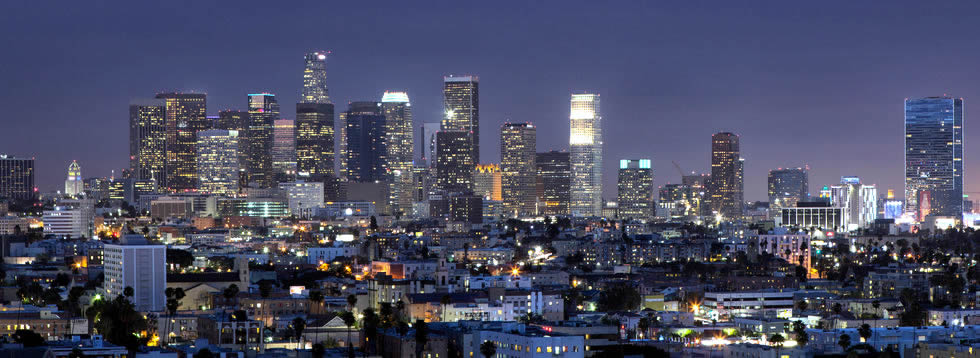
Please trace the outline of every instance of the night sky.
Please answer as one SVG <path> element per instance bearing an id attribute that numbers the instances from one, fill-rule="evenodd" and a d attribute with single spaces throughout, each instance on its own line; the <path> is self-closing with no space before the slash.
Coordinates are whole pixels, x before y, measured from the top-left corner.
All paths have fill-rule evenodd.
<path id="1" fill-rule="evenodd" d="M 680 180 L 671 160 L 687 171 L 709 171 L 710 134 L 724 130 L 741 134 L 746 200 L 765 200 L 767 171 L 777 167 L 810 165 L 811 192 L 839 181 L 840 175 L 855 175 L 901 195 L 903 170 L 903 98 L 948 94 L 966 99 L 966 192 L 980 191 L 971 174 L 980 160 L 970 143 L 980 143 L 980 131 L 971 130 L 973 98 L 980 102 L 980 2 L 895 2 L 859 1 L 765 2 L 489 1 L 311 2 L 237 1 L 218 6 L 209 1 L 83 1 L 5 1 L 0 3 L 0 96 L 3 100 L 0 153 L 36 157 L 40 190 L 61 190 L 69 162 L 79 160 L 85 177 L 105 176 L 128 165 L 128 105 L 131 99 L 147 98 L 164 89 L 207 92 L 209 115 L 221 109 L 245 109 L 247 92 L 266 91 L 278 94 L 285 118 L 292 118 L 300 90 L 303 53 L 320 48 L 333 51 L 327 65 L 330 94 L 339 114 L 351 100 L 379 100 L 384 89 L 407 90 L 413 102 L 416 124 L 440 119 L 442 75 L 475 74 L 481 78 L 482 162 L 499 161 L 499 126 L 505 121 L 530 121 L 538 126 L 538 151 L 568 148 L 569 93 L 588 90 L 602 94 L 605 137 L 605 197 L 615 196 L 616 161 L 622 158 L 652 158 L 657 185 Z"/>

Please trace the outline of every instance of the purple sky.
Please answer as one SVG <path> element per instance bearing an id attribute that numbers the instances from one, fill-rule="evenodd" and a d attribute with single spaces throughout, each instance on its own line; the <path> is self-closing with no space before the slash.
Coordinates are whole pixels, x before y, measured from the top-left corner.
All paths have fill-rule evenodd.
<path id="1" fill-rule="evenodd" d="M 440 119 L 442 75 L 468 73 L 480 75 L 484 163 L 499 160 L 499 127 L 505 120 L 530 121 L 539 126 L 538 150 L 567 149 L 569 93 L 588 89 L 602 94 L 605 125 L 605 191 L 608 198 L 615 195 L 616 160 L 623 158 L 652 158 L 657 185 L 680 180 L 670 161 L 676 161 L 686 171 L 708 171 L 710 134 L 723 130 L 741 134 L 747 200 L 764 200 L 769 168 L 811 165 L 811 192 L 845 174 L 902 193 L 903 98 L 947 94 L 966 98 L 966 191 L 980 191 L 970 174 L 980 159 L 971 148 L 980 132 L 971 130 L 969 109 L 980 88 L 980 25 L 976 24 L 979 2 L 766 2 L 734 1 L 672 2 L 520 1 L 506 2 L 345 2 L 314 1 L 277 6 L 278 2 L 240 1 L 221 8 L 208 1 L 49 2 L 14 0 L 0 3 L 0 97 L 5 100 L 0 133 L 0 153 L 36 157 L 41 190 L 60 189 L 71 159 L 79 160 L 85 176 L 102 176 L 128 165 L 128 104 L 131 99 L 151 97 L 160 90 L 194 90 L 208 92 L 209 114 L 225 108 L 244 109 L 249 91 L 277 92 L 286 118 L 292 118 L 300 90 L 303 52 L 321 48 L 333 51 L 328 63 L 330 93 L 340 112 L 350 100 L 377 100 L 385 89 L 408 90 L 418 123 Z"/>

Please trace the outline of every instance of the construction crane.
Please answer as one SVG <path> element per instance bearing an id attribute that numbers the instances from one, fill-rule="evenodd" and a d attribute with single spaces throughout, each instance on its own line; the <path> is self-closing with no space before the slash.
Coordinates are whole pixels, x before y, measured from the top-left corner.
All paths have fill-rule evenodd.
<path id="1" fill-rule="evenodd" d="M 679 164 L 672 160 L 671 162 L 681 177 L 682 181 L 685 175 L 683 170 L 682 169 L 679 165 Z"/>

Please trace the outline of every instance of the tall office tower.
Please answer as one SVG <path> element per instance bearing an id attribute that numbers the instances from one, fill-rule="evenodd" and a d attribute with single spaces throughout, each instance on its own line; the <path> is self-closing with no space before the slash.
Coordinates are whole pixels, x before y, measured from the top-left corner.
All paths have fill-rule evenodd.
<path id="1" fill-rule="evenodd" d="M 327 57 L 327 51 L 315 51 L 304 55 L 305 65 L 303 75 L 303 90 L 301 103 L 325 104 L 330 103 L 326 79 L 326 66 L 325 62 Z"/>
<path id="2" fill-rule="evenodd" d="M 963 182 L 963 99 L 948 97 L 929 97 L 905 100 L 905 194 L 906 212 L 916 212 L 918 220 L 924 220 L 927 215 L 962 217 Z"/>
<path id="3" fill-rule="evenodd" d="M 0 198 L 24 200 L 33 200 L 37 198 L 37 191 L 35 187 L 34 172 L 34 159 L 16 158 L 8 155 L 0 154 Z"/>
<path id="4" fill-rule="evenodd" d="M 67 178 L 65 182 L 65 195 L 73 197 L 84 194 L 84 184 L 81 172 L 80 166 L 74 159 L 68 167 Z"/>
<path id="5" fill-rule="evenodd" d="M 208 129 L 209 125 L 206 113 L 206 94 L 186 93 L 160 93 L 155 98 L 164 100 L 164 124 L 166 136 L 165 149 L 166 147 L 165 187 L 171 191 L 177 191 L 194 189 L 197 183 L 196 150 L 197 131 Z"/>
<path id="6" fill-rule="evenodd" d="M 232 195 L 238 192 L 239 186 L 239 132 L 235 130 L 216 130 L 199 131 L 197 144 L 198 188 L 203 192 L 224 195 Z"/>
<path id="7" fill-rule="evenodd" d="M 841 178 L 841 183 L 830 187 L 830 201 L 832 206 L 843 208 L 844 215 L 848 226 L 847 230 L 854 230 L 860 228 L 866 228 L 871 226 L 877 218 L 878 210 L 877 206 L 878 198 L 876 187 L 875 185 L 867 185 L 861 184 L 860 178 L 851 176 L 846 176 Z"/>
<path id="8" fill-rule="evenodd" d="M 712 135 L 711 180 L 709 187 L 711 209 L 722 216 L 726 220 L 740 220 L 743 213 L 743 191 L 742 182 L 743 162 L 740 157 L 739 136 L 728 132 L 722 132 Z"/>
<path id="9" fill-rule="evenodd" d="M 297 170 L 300 176 L 308 177 L 316 181 L 327 182 L 329 178 L 335 177 L 335 167 L 334 105 L 329 103 L 298 103 L 296 107 L 296 152 Z"/>
<path id="10" fill-rule="evenodd" d="M 274 123 L 272 155 L 272 167 L 275 183 L 294 181 L 297 169 L 296 125 L 294 120 L 282 119 L 276 119 Z"/>
<path id="11" fill-rule="evenodd" d="M 529 123 L 505 123 L 501 128 L 501 163 L 503 199 L 503 209 L 506 216 L 514 217 L 534 215 L 536 211 L 536 169 L 535 165 L 536 143 L 536 127 Z"/>
<path id="12" fill-rule="evenodd" d="M 602 149 L 603 143 L 601 126 L 602 122 L 599 94 L 572 94 L 571 99 L 570 122 L 570 161 L 572 177 L 570 191 L 570 206 L 571 214 L 575 216 L 601 216 L 602 202 Z"/>
<path id="13" fill-rule="evenodd" d="M 411 104 L 407 93 L 386 91 L 381 99 L 381 107 L 385 120 L 386 167 L 388 179 L 392 184 L 390 194 L 389 203 L 392 213 L 412 213 L 413 186 L 412 171 L 414 160 L 414 129 Z"/>
<path id="14" fill-rule="evenodd" d="M 809 201 L 808 178 L 808 168 L 779 168 L 774 170 L 770 170 L 768 176 L 768 193 L 770 212 L 771 215 L 781 215 L 781 209 L 787 207 L 795 207 L 797 202 L 804 201 Z"/>
<path id="15" fill-rule="evenodd" d="M 166 260 L 166 245 L 151 245 L 142 235 L 128 234 L 120 239 L 118 244 L 108 243 L 104 245 L 104 265 L 105 279 L 103 283 L 103 287 L 108 297 L 115 297 L 121 295 L 126 287 L 133 288 L 133 296 L 129 298 L 135 306 L 135 310 L 143 312 L 164 310 L 165 298 L 164 291 L 167 285 Z"/>
<path id="16" fill-rule="evenodd" d="M 431 168 L 435 167 L 437 162 L 436 157 L 436 135 L 440 128 L 441 123 L 435 122 L 427 122 L 422 124 L 420 129 L 419 142 L 420 146 L 419 151 L 421 158 L 420 164 Z"/>
<path id="17" fill-rule="evenodd" d="M 437 133 L 437 161 L 436 169 L 437 185 L 439 189 L 447 193 L 460 193 L 467 194 L 473 192 L 473 171 L 475 166 L 472 148 L 472 133 L 467 131 L 460 131 L 444 130 Z"/>
<path id="18" fill-rule="evenodd" d="M 471 143 L 467 146 L 473 151 L 472 156 L 474 163 L 479 163 L 480 155 L 479 86 L 479 80 L 477 76 L 444 76 L 444 108 L 445 116 L 442 122 L 441 130 L 452 131 L 462 131 L 471 133 Z"/>
<path id="19" fill-rule="evenodd" d="M 489 199 L 487 200 L 501 201 L 503 193 L 502 184 L 502 175 L 500 166 L 495 164 L 480 164 L 475 167 L 473 175 L 473 186 L 474 194 Z"/>
<path id="20" fill-rule="evenodd" d="M 280 107 L 274 94 L 266 93 L 248 94 L 248 106 L 249 120 L 247 129 L 243 140 L 246 159 L 245 181 L 248 186 L 267 188 L 274 186 L 274 174 L 272 166 L 272 151 L 274 140 L 274 128 L 275 122 L 280 116 Z"/>
<path id="21" fill-rule="evenodd" d="M 249 116 L 248 111 L 232 110 L 224 110 L 219 111 L 217 119 L 214 122 L 214 129 L 227 130 L 235 130 L 242 133 L 247 129 Z"/>
<path id="22" fill-rule="evenodd" d="M 697 209 L 697 213 L 690 214 L 696 217 L 705 217 L 712 216 L 711 209 L 709 202 L 710 196 L 708 192 L 708 188 L 711 178 L 710 174 L 696 174 L 692 172 L 692 174 L 682 176 L 682 184 L 690 188 L 691 194 L 691 201 Z"/>
<path id="23" fill-rule="evenodd" d="M 133 101 L 129 106 L 130 118 L 130 168 L 137 179 L 142 180 L 155 179 L 160 187 L 168 187 L 166 182 L 167 150 L 167 134 L 165 122 L 165 104 L 163 100 L 155 99 Z"/>
<path id="24" fill-rule="evenodd" d="M 346 121 L 346 144 L 347 180 L 354 182 L 368 182 L 385 181 L 386 164 L 385 118 L 381 111 L 381 105 L 377 102 L 350 102 L 349 109 L 342 114 Z"/>
<path id="25" fill-rule="evenodd" d="M 618 192 L 617 200 L 618 208 L 618 217 L 623 219 L 648 220 L 654 216 L 654 193 L 653 181 L 654 177 L 650 159 L 621 159 L 620 163 L 617 186 Z"/>
<path id="26" fill-rule="evenodd" d="M 570 194 L 569 190 L 571 179 L 569 153 L 560 151 L 536 152 L 535 161 L 537 178 L 536 179 L 536 193 L 538 205 L 538 213 L 542 215 L 569 215 Z"/>

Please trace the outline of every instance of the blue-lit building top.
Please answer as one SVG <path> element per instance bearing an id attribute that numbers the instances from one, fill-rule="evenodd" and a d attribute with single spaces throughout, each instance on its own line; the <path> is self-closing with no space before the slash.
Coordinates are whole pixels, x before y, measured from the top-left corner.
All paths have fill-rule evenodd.
<path id="1" fill-rule="evenodd" d="M 947 216 L 962 216 L 963 184 L 963 102 L 962 98 L 942 97 L 905 99 L 905 210 L 915 212 L 920 220 L 928 215 Z"/>

